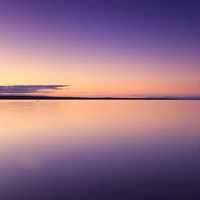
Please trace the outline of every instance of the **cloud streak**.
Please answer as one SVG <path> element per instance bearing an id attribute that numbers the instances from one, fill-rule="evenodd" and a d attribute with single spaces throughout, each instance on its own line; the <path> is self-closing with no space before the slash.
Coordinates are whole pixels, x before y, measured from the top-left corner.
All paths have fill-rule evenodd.
<path id="1" fill-rule="evenodd" d="M 4 86 L 0 86 L 0 94 L 29 94 L 41 92 L 50 92 L 63 89 L 63 88 L 71 86 L 69 85 L 58 85 L 54 84 L 56 85 L 20 85 Z"/>

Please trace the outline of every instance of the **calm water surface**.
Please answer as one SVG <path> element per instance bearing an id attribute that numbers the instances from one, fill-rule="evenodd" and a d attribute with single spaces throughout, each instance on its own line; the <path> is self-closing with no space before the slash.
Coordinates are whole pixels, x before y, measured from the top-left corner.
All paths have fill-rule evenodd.
<path id="1" fill-rule="evenodd" d="M 184 199 L 196 199 L 200 192 L 200 102 L 196 101 L 0 101 L 0 200 L 56 200 L 65 199 L 73 200 L 120 199 L 124 200 L 129 199 Z"/>

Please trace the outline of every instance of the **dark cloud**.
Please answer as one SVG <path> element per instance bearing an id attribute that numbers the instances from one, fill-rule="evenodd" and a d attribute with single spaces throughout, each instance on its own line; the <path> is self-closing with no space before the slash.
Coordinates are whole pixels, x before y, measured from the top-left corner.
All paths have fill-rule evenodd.
<path id="1" fill-rule="evenodd" d="M 66 87 L 71 86 L 69 85 L 13 85 L 11 86 L 0 86 L 0 94 L 30 94 L 40 92 L 49 92 L 51 91 L 60 90 Z"/>

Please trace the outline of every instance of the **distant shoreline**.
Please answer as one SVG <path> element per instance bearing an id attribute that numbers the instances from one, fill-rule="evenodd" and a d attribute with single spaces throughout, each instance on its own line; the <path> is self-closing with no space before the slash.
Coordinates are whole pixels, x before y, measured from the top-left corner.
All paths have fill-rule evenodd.
<path id="1" fill-rule="evenodd" d="M 131 98 L 125 97 L 69 97 L 47 96 L 24 96 L 26 95 L 18 96 L 15 95 L 11 96 L 7 96 L 3 95 L 5 96 L 0 96 L 0 100 L 200 100 L 200 97 L 196 96 L 198 97 L 129 97 Z"/>

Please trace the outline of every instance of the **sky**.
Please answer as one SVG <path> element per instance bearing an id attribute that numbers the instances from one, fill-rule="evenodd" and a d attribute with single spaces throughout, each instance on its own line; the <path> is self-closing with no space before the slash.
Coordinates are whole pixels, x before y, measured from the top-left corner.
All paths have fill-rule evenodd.
<path id="1" fill-rule="evenodd" d="M 126 96 L 167 95 L 200 95 L 200 6 L 200 2 L 193 0 L 169 0 L 163 1 L 157 0 L 151 1 L 145 0 L 57 0 L 0 0 L 0 93 L 23 94 L 44 94 L 72 96 Z"/>

